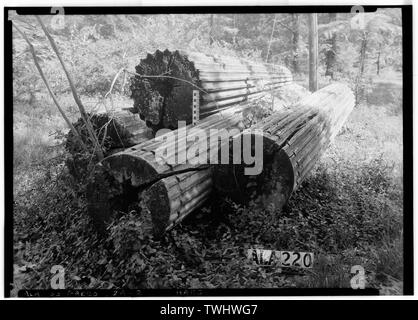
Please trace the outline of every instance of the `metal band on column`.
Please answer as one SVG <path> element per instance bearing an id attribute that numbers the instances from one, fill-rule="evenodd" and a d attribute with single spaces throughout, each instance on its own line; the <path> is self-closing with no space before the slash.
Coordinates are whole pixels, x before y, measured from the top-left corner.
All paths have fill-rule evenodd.
<path id="1" fill-rule="evenodd" d="M 193 126 L 197 124 L 198 124 L 200 115 L 199 116 L 200 99 L 199 94 L 199 90 L 193 90 L 193 96 L 192 115 L 192 124 Z"/>

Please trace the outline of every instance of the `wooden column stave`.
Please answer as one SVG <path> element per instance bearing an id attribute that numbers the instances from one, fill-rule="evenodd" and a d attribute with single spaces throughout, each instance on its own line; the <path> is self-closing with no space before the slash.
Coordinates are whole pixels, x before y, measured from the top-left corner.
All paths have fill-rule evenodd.
<path id="1" fill-rule="evenodd" d="M 168 177 L 159 181 L 143 192 L 143 203 L 147 214 L 151 216 L 151 220 L 153 224 L 152 228 L 155 235 L 159 235 L 173 227 L 180 222 L 190 213 L 202 205 L 209 197 L 212 190 L 212 168 L 190 172 Z"/>

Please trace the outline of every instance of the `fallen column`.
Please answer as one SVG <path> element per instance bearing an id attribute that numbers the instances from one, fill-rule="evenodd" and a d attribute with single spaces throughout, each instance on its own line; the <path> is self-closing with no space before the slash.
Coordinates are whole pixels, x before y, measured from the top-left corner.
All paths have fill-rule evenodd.
<path id="1" fill-rule="evenodd" d="M 213 187 L 212 176 L 212 168 L 209 168 L 200 170 L 189 172 L 168 177 L 160 180 L 144 191 L 142 195 L 145 212 L 141 213 L 151 215 L 147 221 L 152 221 L 152 228 L 155 235 L 159 235 L 169 230 L 179 223 L 189 214 L 201 206 L 209 197 Z"/>
<path id="2" fill-rule="evenodd" d="M 161 233 L 180 221 L 189 213 L 202 204 L 208 197 L 212 188 L 211 170 L 209 164 L 211 157 L 217 157 L 219 146 L 218 131 L 210 131 L 214 129 L 224 130 L 223 142 L 227 149 L 230 136 L 236 134 L 242 130 L 243 112 L 252 106 L 245 104 L 228 109 L 213 115 L 201 121 L 198 125 L 182 127 L 174 131 L 170 131 L 165 134 L 105 158 L 96 168 L 95 178 L 89 187 L 89 211 L 96 221 L 108 220 L 111 215 L 111 207 L 117 198 L 123 198 L 130 194 L 136 199 L 130 197 L 129 201 L 139 201 L 144 199 L 143 203 L 146 207 L 141 214 L 148 214 L 152 217 L 146 220 L 152 222 L 155 234 Z M 158 157 L 160 147 L 172 151 L 166 158 Z M 203 132 L 204 136 L 198 139 L 189 139 Z M 196 160 L 201 154 L 205 156 L 198 163 L 189 159 Z M 192 150 L 199 151 L 198 155 L 190 152 Z M 188 153 L 196 157 L 187 157 Z M 176 139 L 167 139 L 174 136 Z M 216 155 L 210 152 L 216 151 Z"/>
<path id="3" fill-rule="evenodd" d="M 292 76 L 289 70 L 285 67 L 247 61 L 236 57 L 218 56 L 206 54 L 180 51 L 158 50 L 153 54 L 148 54 L 146 58 L 142 59 L 136 69 L 136 73 L 131 80 L 131 90 L 134 103 L 134 109 L 147 124 L 155 130 L 162 128 L 176 129 L 179 120 L 184 120 L 189 124 L 192 119 L 192 91 L 200 88 L 200 111 L 201 119 L 226 108 L 261 97 L 265 94 L 292 82 Z"/>
<path id="4" fill-rule="evenodd" d="M 193 171 L 202 164 L 195 164 L 187 159 L 188 154 L 193 148 L 209 156 L 211 150 L 218 150 L 218 139 L 214 139 L 218 133 L 217 131 L 210 132 L 213 130 L 234 130 L 235 134 L 242 130 L 243 111 L 250 106 L 242 105 L 229 109 L 225 110 L 203 120 L 198 124 L 194 126 L 189 125 L 173 131 L 169 130 L 164 134 L 138 145 L 134 146 L 123 151 L 112 155 L 103 160 L 102 164 L 111 175 L 120 183 L 129 182 L 133 187 L 137 187 L 152 183 L 169 176 L 186 171 Z M 169 154 L 166 158 L 159 157 L 161 149 L 165 149 Z M 209 159 L 205 158 L 203 162 L 208 165 Z M 201 138 L 198 136 L 201 132 L 205 136 Z"/>
<path id="5" fill-rule="evenodd" d="M 318 91 L 303 99 L 291 110 L 287 110 L 273 115 L 253 127 L 263 131 L 262 137 L 257 137 L 263 139 L 263 172 L 259 175 L 245 175 L 246 165 L 240 164 L 219 165 L 214 168 L 214 185 L 222 194 L 239 203 L 248 204 L 251 200 L 260 202 L 265 206 L 273 204 L 276 208 L 281 209 L 295 189 L 299 186 L 332 141 L 343 125 L 354 106 L 354 96 L 349 88 L 342 84 L 332 84 Z M 244 132 L 236 136 L 232 140 L 247 141 L 255 141 L 256 134 Z M 251 142 L 251 147 L 254 153 L 254 142 Z"/>

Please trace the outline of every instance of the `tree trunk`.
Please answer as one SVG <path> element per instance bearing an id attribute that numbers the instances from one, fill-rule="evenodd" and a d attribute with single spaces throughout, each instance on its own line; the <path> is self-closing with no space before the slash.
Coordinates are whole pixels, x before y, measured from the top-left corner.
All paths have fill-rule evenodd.
<path id="1" fill-rule="evenodd" d="M 317 76 L 318 58 L 318 42 L 317 17 L 317 13 L 309 14 L 309 88 L 312 93 L 318 90 Z"/>
<path id="2" fill-rule="evenodd" d="M 360 76 L 363 76 L 364 72 L 365 63 L 366 57 L 367 41 L 367 37 L 368 36 L 364 35 L 361 43 L 360 56 Z"/>
<path id="3" fill-rule="evenodd" d="M 268 63 L 269 61 L 269 57 L 271 46 L 272 43 L 275 30 L 275 27 L 277 19 L 277 15 L 275 15 L 274 18 L 271 32 L 270 39 L 268 45 L 268 47 L 265 62 Z"/>
<path id="4" fill-rule="evenodd" d="M 292 36 L 292 46 L 293 58 L 292 62 L 293 70 L 294 73 L 298 73 L 300 72 L 299 67 L 299 60 L 298 62 L 299 56 L 299 15 L 297 14 L 292 14 L 293 28 L 292 26 L 293 31 Z"/>
<path id="5" fill-rule="evenodd" d="M 334 79 L 334 75 L 336 63 L 337 51 L 337 35 L 334 31 L 331 38 L 327 40 L 328 46 L 329 44 L 330 48 L 326 53 L 326 71 L 324 75 L 329 76 L 333 79 Z M 329 13 L 329 23 L 334 22 L 337 20 L 337 13 Z"/>
<path id="6" fill-rule="evenodd" d="M 364 90 L 363 77 L 365 65 L 366 55 L 367 46 L 368 38 L 367 40 L 367 35 L 364 31 L 363 36 L 361 42 L 360 48 L 359 61 L 359 70 L 356 82 L 355 89 L 356 105 L 357 105 L 363 100 L 364 96 Z"/>
<path id="7" fill-rule="evenodd" d="M 210 15 L 209 26 L 210 30 L 209 31 L 209 45 L 212 45 L 213 43 L 213 29 L 214 19 L 214 15 L 212 14 Z"/>
<path id="8" fill-rule="evenodd" d="M 381 50 L 382 46 L 383 45 L 379 44 L 378 54 L 376 64 L 377 71 L 376 69 L 377 75 L 381 74 L 380 73 L 380 64 Z"/>

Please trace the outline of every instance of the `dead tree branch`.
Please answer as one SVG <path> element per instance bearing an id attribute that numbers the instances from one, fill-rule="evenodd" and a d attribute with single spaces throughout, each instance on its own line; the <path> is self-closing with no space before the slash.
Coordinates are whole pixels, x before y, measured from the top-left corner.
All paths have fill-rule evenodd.
<path id="1" fill-rule="evenodd" d="M 87 148 L 81 137 L 79 133 L 72 124 L 71 122 L 60 105 L 57 98 L 53 92 L 50 86 L 48 81 L 45 76 L 41 67 L 38 62 L 37 56 L 33 46 L 24 32 L 20 30 L 18 26 L 12 21 L 12 23 L 15 28 L 28 44 L 31 53 L 36 67 L 45 85 L 60 113 L 71 130 L 75 136 L 79 141 L 82 147 L 86 150 L 87 150 Z"/>
<path id="2" fill-rule="evenodd" d="M 80 99 L 78 95 L 72 78 L 66 67 L 64 62 L 61 56 L 54 40 L 46 28 L 39 16 L 36 17 L 42 28 L 59 60 L 65 73 L 70 85 L 71 90 L 75 101 L 79 109 L 81 115 L 86 125 L 86 127 L 89 133 L 90 138 L 95 146 L 95 150 L 97 154 L 99 162 L 104 158 L 103 151 L 99 143 L 97 136 L 87 115 L 85 108 Z"/>

